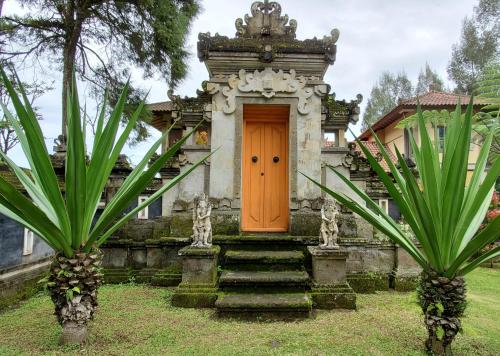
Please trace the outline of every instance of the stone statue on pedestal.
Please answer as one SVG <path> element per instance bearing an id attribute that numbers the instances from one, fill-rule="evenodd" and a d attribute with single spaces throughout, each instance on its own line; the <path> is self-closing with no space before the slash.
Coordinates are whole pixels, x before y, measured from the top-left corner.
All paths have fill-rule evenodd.
<path id="1" fill-rule="evenodd" d="M 320 243 L 319 247 L 322 249 L 339 249 L 339 245 L 337 243 L 338 229 L 337 220 L 339 213 L 337 208 L 336 203 L 333 199 L 326 199 L 321 209 L 321 215 L 322 221 L 320 231 Z"/>
<path id="2" fill-rule="evenodd" d="M 195 205 L 193 209 L 193 241 L 192 246 L 201 247 L 208 247 L 212 246 L 212 230 L 210 218 L 212 206 L 205 194 L 203 194 L 195 199 Z"/>

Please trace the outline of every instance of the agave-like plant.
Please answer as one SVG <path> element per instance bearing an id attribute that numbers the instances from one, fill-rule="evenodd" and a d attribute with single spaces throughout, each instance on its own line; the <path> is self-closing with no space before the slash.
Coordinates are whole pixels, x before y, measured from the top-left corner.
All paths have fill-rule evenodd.
<path id="1" fill-rule="evenodd" d="M 29 165 L 29 174 L 20 168 L 6 155 L 2 154 L 3 159 L 21 182 L 28 196 L 16 190 L 13 186 L 0 176 L 0 213 L 17 221 L 35 233 L 56 251 L 47 284 L 55 309 L 55 313 L 63 329 L 60 340 L 63 344 L 84 342 L 87 334 L 87 323 L 93 316 L 97 303 L 97 289 L 103 280 L 100 271 L 102 255 L 98 247 L 130 219 L 178 183 L 205 159 L 199 161 L 165 185 L 128 213 L 123 212 L 133 203 L 159 170 L 171 159 L 192 132 L 181 139 L 148 166 L 150 159 L 165 139 L 167 132 L 154 143 L 108 203 L 99 217 L 95 219 L 99 203 L 110 174 L 131 131 L 144 109 L 144 102 L 139 105 L 126 125 L 122 133 L 117 135 L 127 95 L 128 83 L 124 88 L 115 108 L 106 120 L 106 101 L 102 107 L 98 119 L 96 132 L 91 152 L 87 155 L 85 141 L 85 129 L 82 123 L 81 109 L 75 84 L 68 95 L 67 114 L 67 151 L 65 159 L 64 191 L 61 191 L 37 118 L 22 88 L 18 94 L 2 69 L 2 80 L 9 94 L 17 115 L 13 115 L 6 106 L 2 107 L 9 122 L 14 128 Z"/>
<path id="2" fill-rule="evenodd" d="M 418 130 L 420 137 L 420 148 L 414 138 L 410 136 L 416 166 L 420 179 L 415 177 L 401 153 L 395 147 L 399 167 L 392 163 L 386 151 L 377 136 L 373 134 L 382 155 L 390 168 L 390 176 L 382 167 L 380 163 L 358 139 L 357 142 L 375 172 L 400 210 L 405 221 L 409 225 L 418 244 L 402 230 L 399 225 L 360 189 L 334 168 L 330 167 L 352 190 L 353 194 L 360 198 L 363 204 L 345 194 L 336 192 L 309 178 L 328 194 L 359 215 L 408 252 L 423 269 L 418 290 L 419 302 L 425 316 L 425 324 L 428 331 L 427 349 L 437 354 L 451 354 L 451 343 L 461 327 L 460 319 L 466 306 L 465 283 L 463 276 L 491 258 L 500 255 L 500 246 L 478 256 L 476 255 L 482 248 L 500 237 L 500 217 L 496 218 L 483 229 L 478 231 L 489 206 L 495 182 L 500 172 L 500 158 L 487 169 L 487 160 L 493 133 L 488 134 L 483 144 L 470 182 L 466 186 L 466 178 L 473 112 L 471 101 L 464 116 L 459 103 L 448 122 L 445 135 L 444 152 L 440 151 L 439 142 L 432 142 L 425 125 L 425 121 L 419 106 L 418 111 Z"/>

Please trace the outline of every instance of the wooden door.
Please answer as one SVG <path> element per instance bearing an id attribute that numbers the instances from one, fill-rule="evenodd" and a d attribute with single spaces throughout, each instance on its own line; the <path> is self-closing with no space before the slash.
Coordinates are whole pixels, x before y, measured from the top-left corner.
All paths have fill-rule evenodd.
<path id="1" fill-rule="evenodd" d="M 244 105 L 244 119 L 242 163 L 242 231 L 262 231 L 277 232 L 288 231 L 288 192 L 289 188 L 288 179 L 288 129 L 289 107 L 280 105 Z"/>

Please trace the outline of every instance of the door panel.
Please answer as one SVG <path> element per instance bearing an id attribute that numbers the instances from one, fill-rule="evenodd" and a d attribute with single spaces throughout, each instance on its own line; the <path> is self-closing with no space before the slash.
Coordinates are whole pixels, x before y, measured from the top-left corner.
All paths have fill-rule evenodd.
<path id="1" fill-rule="evenodd" d="M 266 105 L 244 105 L 244 130 L 242 160 L 242 231 L 288 231 L 288 122 L 289 110 L 288 106 Z"/>

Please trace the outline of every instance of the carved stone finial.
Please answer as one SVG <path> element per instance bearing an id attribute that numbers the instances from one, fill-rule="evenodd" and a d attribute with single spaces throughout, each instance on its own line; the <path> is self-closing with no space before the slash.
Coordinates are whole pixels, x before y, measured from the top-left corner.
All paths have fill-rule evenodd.
<path id="1" fill-rule="evenodd" d="M 339 249 L 339 246 L 337 242 L 337 238 L 339 230 L 338 229 L 337 221 L 339 213 L 334 199 L 326 199 L 321 209 L 321 215 L 322 221 L 320 231 L 320 243 L 319 247 L 323 249 Z"/>
<path id="2" fill-rule="evenodd" d="M 201 247 L 208 247 L 212 246 L 212 228 L 210 219 L 212 206 L 207 196 L 203 193 L 202 195 L 195 198 L 195 205 L 193 211 L 193 239 L 192 246 Z"/>
<path id="3" fill-rule="evenodd" d="M 271 2 L 268 0 L 256 1 L 251 6 L 251 16 L 246 14 L 243 22 L 243 19 L 239 18 L 235 21 L 236 33 L 236 37 L 242 37 L 249 38 L 271 36 L 286 36 L 291 38 L 295 38 L 295 33 L 297 26 L 297 21 L 292 19 L 288 26 L 287 24 L 289 19 L 287 15 L 281 16 L 281 5 L 277 2 Z"/>

